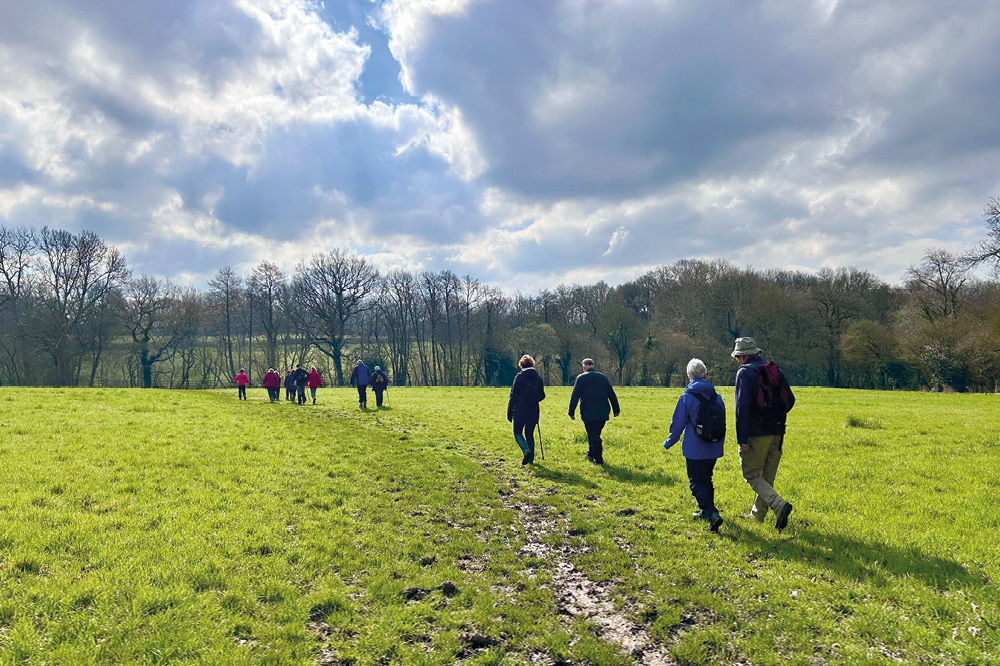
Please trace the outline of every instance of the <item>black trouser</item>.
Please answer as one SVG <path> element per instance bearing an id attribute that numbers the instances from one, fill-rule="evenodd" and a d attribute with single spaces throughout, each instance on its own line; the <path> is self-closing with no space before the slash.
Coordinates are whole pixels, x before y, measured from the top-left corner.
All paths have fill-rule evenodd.
<path id="1" fill-rule="evenodd" d="M 246 385 L 238 385 L 238 398 L 244 400 L 246 400 Z"/>
<path id="2" fill-rule="evenodd" d="M 291 401 L 295 399 L 295 389 L 293 388 L 286 387 L 286 400 L 287 400 Z"/>
<path id="3" fill-rule="evenodd" d="M 359 397 L 359 404 L 366 404 L 367 400 L 367 385 L 358 384 L 357 388 Z"/>
<path id="4" fill-rule="evenodd" d="M 270 401 L 274 401 L 279 399 L 279 389 L 274 387 L 268 387 L 267 389 Z"/>
<path id="5" fill-rule="evenodd" d="M 584 425 L 587 433 L 589 449 L 588 454 L 595 462 L 603 463 L 603 441 L 601 437 L 602 430 L 606 423 L 604 420 L 585 422 Z"/>
<path id="6" fill-rule="evenodd" d="M 535 439 L 534 441 L 535 428 L 538 422 L 536 421 L 523 421 L 513 420 L 513 433 L 516 435 L 523 435 L 531 451 L 533 451 L 535 447 Z"/>
<path id="7" fill-rule="evenodd" d="M 384 389 L 372 388 L 376 398 L 376 404 L 378 407 L 382 407 Z"/>
<path id="8" fill-rule="evenodd" d="M 716 459 L 698 460 L 686 458 L 687 473 L 691 492 L 703 513 L 706 517 L 712 512 L 716 510 L 714 499 L 713 471 L 717 461 Z"/>

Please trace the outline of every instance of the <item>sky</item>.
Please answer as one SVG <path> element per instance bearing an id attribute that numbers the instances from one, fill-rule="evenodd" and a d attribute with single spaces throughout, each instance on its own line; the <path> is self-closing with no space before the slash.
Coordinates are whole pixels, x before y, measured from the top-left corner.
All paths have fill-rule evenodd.
<path id="1" fill-rule="evenodd" d="M 962 252 L 984 237 L 983 207 L 1000 192 L 1000 4 L 992 0 L 544 0 L 31 0 L 0 0 L 0 225 L 93 231 L 123 251 L 133 272 L 201 287 L 224 265 L 245 273 L 266 259 L 290 273 L 316 253 L 336 248 L 361 254 L 380 270 L 455 271 L 509 291 L 534 292 L 561 284 L 622 283 L 678 259 L 725 259 L 742 266 L 810 271 L 852 266 L 897 284 L 930 247 Z"/>

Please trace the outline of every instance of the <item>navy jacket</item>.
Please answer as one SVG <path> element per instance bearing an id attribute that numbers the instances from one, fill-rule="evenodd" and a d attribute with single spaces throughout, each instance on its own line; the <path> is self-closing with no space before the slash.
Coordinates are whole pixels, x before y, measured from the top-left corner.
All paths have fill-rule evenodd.
<path id="1" fill-rule="evenodd" d="M 545 399 L 544 382 L 533 366 L 522 370 L 513 381 L 509 397 L 507 411 L 507 419 L 522 423 L 538 423 L 540 414 L 539 402 Z"/>
<path id="2" fill-rule="evenodd" d="M 296 386 L 305 386 L 309 378 L 309 372 L 303 368 L 299 368 L 294 371 L 293 375 Z"/>
<path id="3" fill-rule="evenodd" d="M 286 389 L 291 390 L 295 389 L 295 375 L 294 371 L 290 371 L 286 376 L 284 380 L 284 385 Z"/>
<path id="4" fill-rule="evenodd" d="M 703 379 L 697 379 L 690 382 L 678 400 L 671 420 L 669 436 L 663 446 L 668 449 L 680 440 L 683 433 L 682 453 L 685 458 L 696 460 L 716 459 L 723 456 L 723 442 L 712 443 L 700 438 L 694 429 L 701 403 L 693 394 L 697 394 L 706 398 L 715 393 L 716 401 L 724 411 L 725 407 L 722 397 L 716 392 L 713 384 Z"/>
<path id="5" fill-rule="evenodd" d="M 778 435 L 783 435 L 785 431 L 784 422 L 776 426 L 762 423 L 758 415 L 755 400 L 757 394 L 759 379 L 759 369 L 765 365 L 765 361 L 758 355 L 747 358 L 747 363 L 739 369 L 736 376 L 735 397 L 735 413 L 737 440 L 737 444 L 747 444 L 750 437 Z M 788 408 L 789 412 L 794 404 L 795 398 L 782 372 L 781 380 L 788 389 L 789 400 Z"/>
<path id="6" fill-rule="evenodd" d="M 606 376 L 599 372 L 593 370 L 579 374 L 575 380 L 569 407 L 569 415 L 573 417 L 578 401 L 580 405 L 580 414 L 582 422 L 601 421 L 607 421 L 612 411 L 616 413 L 621 412 L 616 394 L 610 382 Z"/>
<path id="7" fill-rule="evenodd" d="M 359 386 L 367 386 L 370 381 L 370 372 L 368 367 L 362 363 L 359 363 L 354 369 L 349 380 L 351 384 L 356 384 Z"/>
<path id="8" fill-rule="evenodd" d="M 371 384 L 376 392 L 382 392 L 388 388 L 388 379 L 383 370 L 379 370 L 372 373 Z"/>

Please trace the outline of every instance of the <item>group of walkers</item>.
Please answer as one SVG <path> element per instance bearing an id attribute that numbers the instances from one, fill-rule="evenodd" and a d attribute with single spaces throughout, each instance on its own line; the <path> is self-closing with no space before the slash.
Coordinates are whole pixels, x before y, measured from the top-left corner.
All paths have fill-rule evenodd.
<path id="1" fill-rule="evenodd" d="M 794 406 L 795 398 L 783 373 L 773 362 L 765 362 L 761 356 L 762 351 L 750 337 L 737 338 L 732 356 L 739 364 L 735 384 L 735 421 L 742 475 L 756 495 L 748 516 L 762 523 L 771 509 L 776 515 L 775 527 L 781 532 L 787 525 L 793 506 L 776 492 L 773 486 L 781 458 L 787 413 Z M 717 531 L 724 522 L 714 500 L 713 473 L 717 460 L 722 457 L 726 426 L 725 404 L 712 383 L 707 380 L 707 366 L 700 359 L 692 358 L 686 368 L 688 382 L 675 407 L 669 428 L 669 435 L 663 445 L 666 450 L 681 440 L 691 492 L 699 508 L 692 517 L 705 521 L 710 530 Z M 611 415 L 618 417 L 621 411 L 614 389 L 606 376 L 596 371 L 594 361 L 587 357 L 582 361 L 583 371 L 574 381 L 569 407 L 569 418 L 574 419 L 578 404 L 588 439 L 587 460 L 598 465 L 604 465 L 602 431 Z M 506 418 L 513 424 L 514 438 L 523 453 L 522 465 L 533 464 L 535 451 L 534 433 L 539 421 L 539 403 L 545 399 L 544 383 L 535 369 L 532 357 L 525 354 L 518 362 L 520 370 L 511 387 Z"/>
<path id="2" fill-rule="evenodd" d="M 323 384 L 322 377 L 314 365 L 307 371 L 302 364 L 298 364 L 294 370 L 288 370 L 283 379 L 274 368 L 267 369 L 261 385 L 267 390 L 270 402 L 280 401 L 280 391 L 283 385 L 285 391 L 285 399 L 301 405 L 307 403 L 306 388 L 309 388 L 312 404 L 316 404 L 317 389 Z M 388 378 L 379 366 L 375 366 L 374 371 L 370 373 L 367 366 L 359 358 L 351 376 L 350 383 L 357 386 L 359 397 L 359 406 L 367 409 L 367 388 L 370 384 L 376 397 L 376 405 L 380 408 L 383 403 L 383 396 L 388 387 Z M 251 381 L 242 367 L 232 382 L 238 385 L 238 399 L 246 400 L 246 390 Z"/>

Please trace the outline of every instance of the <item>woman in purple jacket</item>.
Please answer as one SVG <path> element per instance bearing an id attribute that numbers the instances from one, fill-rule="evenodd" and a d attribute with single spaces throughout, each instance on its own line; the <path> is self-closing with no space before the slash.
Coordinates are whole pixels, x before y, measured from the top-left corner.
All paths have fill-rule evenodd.
<path id="1" fill-rule="evenodd" d="M 667 450 L 683 437 L 682 452 L 685 457 L 691 492 L 701 509 L 693 515 L 697 519 L 706 520 L 711 531 L 717 531 L 723 522 L 714 502 L 713 472 L 717 459 L 723 456 L 723 440 L 712 442 L 700 437 L 696 428 L 699 412 L 704 401 L 714 401 L 713 414 L 718 419 L 721 410 L 721 424 L 725 424 L 725 407 L 713 384 L 707 381 L 707 369 L 703 361 L 696 358 L 689 361 L 686 371 L 689 382 L 678 401 L 671 421 L 669 438 L 663 444 Z"/>

